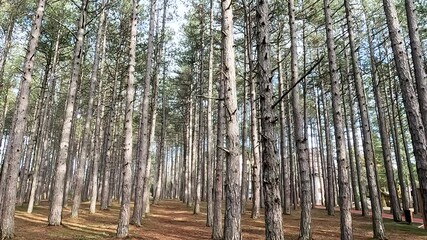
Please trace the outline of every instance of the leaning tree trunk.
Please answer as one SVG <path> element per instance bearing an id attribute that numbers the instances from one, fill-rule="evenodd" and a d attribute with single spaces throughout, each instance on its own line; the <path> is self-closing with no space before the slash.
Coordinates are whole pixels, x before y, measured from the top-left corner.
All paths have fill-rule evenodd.
<path id="1" fill-rule="evenodd" d="M 341 94 L 341 83 L 337 68 L 335 47 L 333 25 L 331 10 L 329 0 L 324 0 L 324 8 L 327 42 L 329 66 L 329 72 L 331 87 L 333 118 L 335 134 L 336 154 L 338 165 L 339 202 L 340 210 L 340 221 L 341 239 L 353 239 L 352 221 L 351 212 L 351 204 L 350 200 L 351 196 L 348 172 L 349 165 L 345 155 L 346 150 L 345 147 L 345 139 L 343 125 L 342 97 Z"/>
<path id="2" fill-rule="evenodd" d="M 257 17 L 256 21 L 257 25 L 256 31 L 257 47 L 258 78 L 259 80 L 261 116 L 262 138 L 261 137 L 263 153 L 262 154 L 263 171 L 262 169 L 265 210 L 265 228 L 266 239 L 275 239 L 279 240 L 284 238 L 282 222 L 282 214 L 281 199 L 279 187 L 280 185 L 279 176 L 280 168 L 277 153 L 275 136 L 274 131 L 276 120 L 273 110 L 273 91 L 271 73 L 270 45 L 269 26 L 270 28 L 269 13 L 269 4 L 268 0 L 258 0 L 256 9 L 257 13 Z M 310 193 L 308 193 L 308 199 L 310 199 Z"/>
<path id="3" fill-rule="evenodd" d="M 75 47 L 71 80 L 67 96 L 67 100 L 65 110 L 60 143 L 60 148 L 55 170 L 55 178 L 53 186 L 48 222 L 49 225 L 57 226 L 61 224 L 62 220 L 62 207 L 64 195 L 64 183 L 66 171 L 66 161 L 68 157 L 69 145 L 73 115 L 75 104 L 76 96 L 81 69 L 81 66 L 84 52 L 83 48 L 85 37 L 85 30 L 87 19 L 88 0 L 82 0 L 80 19 L 78 26 L 78 30 L 77 41 Z"/>
<path id="4" fill-rule="evenodd" d="M 237 98 L 236 83 L 235 60 L 234 46 L 233 29 L 233 19 L 232 4 L 231 0 L 225 0 L 221 2 L 222 12 L 222 60 L 223 68 L 224 88 L 225 92 L 224 97 L 226 113 L 225 114 L 226 121 L 227 151 L 226 155 L 227 159 L 227 173 L 226 198 L 226 205 L 224 225 L 224 239 L 237 240 L 241 239 L 241 221 L 240 182 L 240 146 L 239 126 L 237 116 Z"/>
<path id="5" fill-rule="evenodd" d="M 312 204 L 310 170 L 310 165 L 308 151 L 308 143 L 304 131 L 305 120 L 302 115 L 301 112 L 303 108 L 300 103 L 300 92 L 298 86 L 292 89 L 292 106 L 294 125 L 294 133 L 297 152 L 297 157 L 300 171 L 301 191 L 301 211 L 300 228 L 299 239 L 311 239 L 312 230 L 311 227 L 311 212 Z M 292 84 L 297 84 L 298 80 L 298 60 L 296 30 L 295 9 L 293 0 L 288 0 L 288 8 L 290 32 L 291 44 L 291 80 Z"/>
<path id="6" fill-rule="evenodd" d="M 391 0 L 383 0 L 384 10 L 386 14 L 387 24 L 393 52 L 395 64 L 400 82 L 400 86 L 402 93 L 406 113 L 414 151 L 420 188 L 424 202 L 419 203 L 423 205 L 423 216 L 424 226 L 427 227 L 427 142 L 425 132 L 425 126 L 423 122 L 420 106 L 412 81 L 410 70 L 409 62 L 407 58 L 406 51 L 395 6 Z M 424 103 L 421 103 L 421 107 L 424 107 Z"/>
<path id="7" fill-rule="evenodd" d="M 5 179 L 6 183 L 2 201 L 0 207 L 0 216 L 1 226 L 0 224 L 1 239 L 10 239 L 14 237 L 14 233 L 15 223 L 14 219 L 18 176 L 19 170 L 19 163 L 22 151 L 22 147 L 24 139 L 24 131 L 26 130 L 27 120 L 27 114 L 30 97 L 30 91 L 32 80 L 32 74 L 36 51 L 38 44 L 41 31 L 41 26 L 45 8 L 45 0 L 39 0 L 33 21 L 28 48 L 23 68 L 23 74 L 16 102 L 16 110 L 14 120 L 13 128 L 10 134 L 10 142 L 9 140 L 10 149 L 5 158 L 5 162 L 10 166 L 7 166 L 8 171 Z"/>
<path id="8" fill-rule="evenodd" d="M 46 103 L 47 93 L 47 85 L 50 74 L 51 64 L 51 56 L 49 56 L 45 67 L 45 71 L 42 84 L 40 93 L 36 105 L 36 109 L 34 113 L 34 116 L 31 129 L 28 133 L 30 135 L 25 153 L 25 156 L 22 157 L 24 163 L 21 163 L 22 167 L 20 170 L 20 179 L 19 188 L 18 192 L 16 206 L 22 206 L 24 201 L 25 195 L 27 191 L 27 184 L 28 176 L 30 172 L 30 164 L 35 160 L 31 161 L 31 160 L 35 154 L 33 153 L 37 150 L 36 147 L 40 141 L 39 134 L 42 127 L 43 115 L 47 109 L 44 107 Z"/>
<path id="9" fill-rule="evenodd" d="M 427 86 L 424 56 L 423 51 L 423 47 L 420 38 L 418 30 L 418 21 L 416 13 L 416 8 L 413 0 L 405 0 L 405 6 L 409 33 L 411 52 L 412 59 L 417 92 L 421 115 L 424 126 L 425 135 L 427 135 Z"/>
<path id="10" fill-rule="evenodd" d="M 136 47 L 137 37 L 137 30 L 139 6 L 137 0 L 133 0 L 131 24 L 131 31 L 129 47 L 129 61 L 127 85 L 126 96 L 126 107 L 124 129 L 125 138 L 123 144 L 122 181 L 122 194 L 120 211 L 117 232 L 117 237 L 124 238 L 128 236 L 129 229 L 130 211 L 132 176 L 132 149 L 133 143 L 132 139 L 133 133 L 133 107 L 135 90 L 134 86 L 135 82 Z"/>
<path id="11" fill-rule="evenodd" d="M 10 20 L 7 28 L 6 33 L 5 41 L 3 46 L 3 50 L 0 57 L 0 99 L 2 99 L 2 101 L 3 105 L 1 109 L 4 113 L 0 113 L 0 147 L 2 144 L 4 135 L 3 134 L 3 130 L 8 107 L 8 94 L 9 86 L 5 83 L 4 79 L 4 75 L 7 58 L 10 52 L 10 50 L 12 46 L 12 37 L 16 22 L 16 15 L 14 15 Z M 0 157 L 0 161 L 2 160 Z"/>

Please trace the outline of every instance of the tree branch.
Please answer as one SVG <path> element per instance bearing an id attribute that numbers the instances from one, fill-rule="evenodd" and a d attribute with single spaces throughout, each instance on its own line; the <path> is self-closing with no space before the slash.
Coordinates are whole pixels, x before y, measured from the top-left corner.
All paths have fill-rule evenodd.
<path id="1" fill-rule="evenodd" d="M 323 59 L 324 58 L 324 54 L 323 57 L 322 55 L 318 61 L 317 59 L 317 62 L 295 83 L 291 86 L 292 87 L 283 93 L 283 95 L 272 105 L 272 109 L 274 109 L 283 99 L 285 97 L 307 76 L 318 66 Z"/>

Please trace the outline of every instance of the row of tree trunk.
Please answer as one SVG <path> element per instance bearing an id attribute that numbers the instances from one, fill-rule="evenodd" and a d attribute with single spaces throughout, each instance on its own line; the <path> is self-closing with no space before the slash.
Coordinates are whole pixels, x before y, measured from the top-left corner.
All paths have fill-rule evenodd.
<path id="1" fill-rule="evenodd" d="M 180 72 L 181 89 L 174 89 L 168 84 L 166 36 L 168 0 L 162 2 L 161 19 L 156 0 L 151 0 L 142 90 L 136 91 L 138 72 L 139 1 L 133 0 L 130 21 L 125 10 L 121 10 L 121 28 L 128 35 L 113 54 L 107 52 L 109 7 L 106 1 L 100 2 L 92 65 L 87 83 L 83 81 L 90 9 L 91 1 L 82 0 L 68 82 L 63 81 L 58 76 L 63 29 L 59 28 L 51 42 L 35 110 L 30 112 L 32 77 L 45 7 L 45 0 L 39 0 L 33 22 L 10 131 L 3 137 L 9 95 L 4 89 L 3 73 L 15 22 L 11 20 L 0 64 L 0 96 L 4 112 L 0 117 L 1 140 L 6 147 L 1 160 L 0 199 L 1 239 L 13 238 L 15 206 L 28 202 L 28 213 L 44 199 L 49 200 L 48 225 L 61 225 L 64 209 L 72 196 L 72 217 L 77 219 L 82 201 L 90 200 L 90 212 L 95 214 L 97 203 L 105 211 L 115 199 L 121 204 L 116 237 L 124 238 L 129 235 L 129 224 L 141 226 L 144 215 L 150 212 L 151 194 L 155 205 L 165 198 L 178 198 L 194 209 L 194 214 L 200 214 L 200 202 L 207 201 L 207 226 L 212 226 L 212 239 L 241 239 L 241 219 L 251 198 L 251 218 L 259 218 L 262 207 L 265 212 L 266 239 L 284 239 L 282 214 L 291 214 L 292 209 L 301 208 L 300 239 L 312 239 L 311 209 L 316 205 L 325 205 L 329 215 L 334 215 L 336 204 L 340 207 L 341 239 L 353 239 L 351 209 L 361 210 L 364 216 L 369 215 L 368 200 L 372 212 L 373 238 L 386 239 L 383 221 L 382 187 L 388 189 L 391 211 L 394 221 L 401 221 L 401 209 L 408 211 L 411 206 L 421 213 L 427 225 L 427 113 L 426 76 L 414 2 L 405 0 L 412 59 L 408 58 L 396 9 L 391 0 L 382 0 L 398 81 L 392 80 L 393 70 L 379 60 L 382 49 L 374 44 L 379 40 L 366 14 L 370 77 L 363 76 L 351 1 L 344 1 L 346 28 L 342 32 L 346 40 L 336 41 L 333 7 L 329 0 L 323 0 L 326 42 L 324 57 L 318 52 L 311 64 L 307 64 L 308 53 L 303 51 L 303 63 L 300 56 L 300 47 L 306 48 L 307 43 L 304 20 L 298 20 L 296 14 L 302 6 L 292 0 L 288 2 L 289 49 L 285 49 L 278 39 L 276 50 L 271 43 L 271 29 L 275 20 L 271 18 L 271 1 L 259 0 L 255 4 L 244 2 L 238 12 L 243 14 L 243 103 L 239 106 L 239 71 L 236 53 L 233 13 L 236 4 L 229 0 L 221 1 L 221 31 L 215 31 L 215 3 L 211 0 L 207 11 L 204 4 L 199 4 L 198 46 L 189 58 L 189 68 Z M 174 91 L 184 92 L 185 97 L 179 98 L 181 123 L 174 123 L 174 109 L 168 98 Z M 366 92 L 366 81 L 371 81 L 376 116 L 372 117 L 369 102 L 371 95 Z M 216 57 L 215 38 L 217 33 L 221 33 L 221 58 Z M 386 184 L 380 185 L 378 165 L 385 171 Z M 64 103 L 55 93 L 58 88 L 67 89 Z M 376 154 L 375 139 L 380 136 L 382 158 Z M 209 36 L 205 36 L 207 12 L 209 12 Z M 415 158 L 417 174 L 413 173 L 411 149 Z M 63 114 L 57 114 L 51 109 L 63 107 Z M 88 91 L 87 99 L 78 98 L 83 91 Z M 378 124 L 378 132 L 373 131 L 373 121 Z M 313 106 L 307 105 L 311 94 Z M 398 165 L 396 177 L 393 161 Z M 405 168 L 409 175 L 409 184 L 405 175 Z M 217 93 L 212 92 L 216 83 Z M 57 135 L 53 129 L 61 129 Z M 270 55 L 277 53 L 276 60 Z M 289 59 L 284 53 L 289 50 Z M 137 117 L 140 125 L 134 124 Z"/>

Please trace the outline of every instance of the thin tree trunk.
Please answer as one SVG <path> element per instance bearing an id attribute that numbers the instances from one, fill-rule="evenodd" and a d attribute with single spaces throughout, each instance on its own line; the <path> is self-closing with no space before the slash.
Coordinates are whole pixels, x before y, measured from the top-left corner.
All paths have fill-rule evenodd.
<path id="1" fill-rule="evenodd" d="M 343 125 L 343 118 L 341 88 L 341 83 L 337 69 L 333 24 L 330 4 L 329 0 L 325 0 L 324 4 L 325 22 L 327 34 L 327 42 L 329 66 L 329 73 L 331 85 L 332 106 L 336 149 L 336 156 L 338 164 L 338 175 L 339 193 L 338 200 L 340 208 L 340 221 L 341 239 L 353 239 L 352 221 L 351 212 L 351 204 L 350 197 L 351 199 L 348 171 L 349 165 L 345 155 L 346 150 L 345 147 L 345 139 Z"/>
<path id="2" fill-rule="evenodd" d="M 417 168 L 419 183 L 423 200 L 423 217 L 424 226 L 427 227 L 427 142 L 425 133 L 425 127 L 423 124 L 423 118 L 420 110 L 427 107 L 424 100 L 420 102 L 415 99 L 417 99 L 415 90 L 412 84 L 412 79 L 410 71 L 409 62 L 406 55 L 406 51 L 401 33 L 400 27 L 395 6 L 391 0 L 383 0 L 384 9 L 386 16 L 387 24 L 393 52 L 395 64 L 399 78 L 400 86 L 402 93 L 406 113 L 408 120 L 409 128 L 411 135 L 414 152 Z M 422 99 L 423 95 L 418 92 L 418 96 Z M 425 90 L 425 88 L 421 89 L 418 85 L 418 91 Z M 416 82 L 420 81 L 418 80 L 416 76 Z"/>
<path id="3" fill-rule="evenodd" d="M 52 195 L 52 199 L 50 203 L 50 209 L 49 213 L 48 224 L 54 226 L 60 225 L 62 221 L 62 209 L 64 194 L 64 182 L 66 171 L 66 161 L 68 157 L 69 146 L 72 122 L 78 84 L 81 72 L 81 67 L 83 56 L 83 48 L 85 37 L 85 26 L 86 28 L 88 1 L 86 0 L 82 0 L 80 16 L 78 27 L 77 41 L 75 47 L 73 61 L 72 74 L 68 92 L 62 128 L 62 132 L 60 144 L 60 148 L 55 171 L 55 177 Z"/>
<path id="4" fill-rule="evenodd" d="M 124 130 L 125 138 L 124 136 L 123 147 L 122 188 L 122 195 L 120 212 L 117 230 L 117 238 L 124 238 L 128 236 L 129 231 L 130 209 L 131 187 L 132 175 L 131 170 L 133 139 L 133 108 L 135 89 L 134 85 L 135 83 L 135 75 L 136 53 L 137 31 L 139 5 L 137 0 L 133 0 L 132 6 L 131 29 L 129 48 L 129 61 L 127 85 L 126 96 L 126 108 Z"/>
<path id="5" fill-rule="evenodd" d="M 96 41 L 94 56 L 94 61 L 91 74 L 90 81 L 88 108 L 86 114 L 85 122 L 83 130 L 83 136 L 81 153 L 80 154 L 76 178 L 76 182 L 74 191 L 73 204 L 71 214 L 71 218 L 77 218 L 82 198 L 82 190 L 83 190 L 85 167 L 86 163 L 89 164 L 90 155 L 90 142 L 92 134 L 91 130 L 93 110 L 94 100 L 97 83 L 99 81 L 98 77 L 98 73 L 100 57 L 102 45 L 102 35 L 104 30 L 103 26 L 105 19 L 105 11 L 101 10 L 101 13 L 98 26 L 98 31 Z M 106 6 L 104 1 L 102 9 Z"/>
<path id="6" fill-rule="evenodd" d="M 6 116 L 8 108 L 8 91 L 10 86 L 4 82 L 4 75 L 7 58 L 10 52 L 12 45 L 12 37 L 16 22 L 16 14 L 10 20 L 7 27 L 5 40 L 2 53 L 0 57 L 0 97 L 2 100 L 3 105 L 1 109 L 4 112 L 0 114 L 0 146 L 2 145 L 3 141 L 4 134 L 3 133 Z M 2 160 L 0 157 L 0 161 Z"/>
<path id="7" fill-rule="evenodd" d="M 212 96 L 213 80 L 214 48 L 213 50 L 214 42 L 213 30 L 214 14 L 214 4 L 213 0 L 210 0 L 210 9 L 209 42 L 209 55 L 208 76 L 207 111 L 207 147 L 206 151 L 207 159 L 207 221 L 206 226 L 212 226 L 213 222 L 213 173 L 214 157 L 212 156 L 214 151 L 213 138 L 213 132 L 212 109 Z"/>
<path id="8" fill-rule="evenodd" d="M 224 93 L 225 105 L 225 114 L 226 122 L 227 150 L 226 156 L 227 160 L 226 195 L 226 204 L 224 226 L 224 239 L 237 240 L 241 239 L 241 219 L 240 182 L 241 171 L 240 168 L 240 143 L 239 128 L 237 116 L 238 107 L 237 106 L 237 98 L 236 81 L 234 43 L 233 32 L 233 19 L 232 4 L 231 0 L 225 0 L 221 2 L 222 12 L 222 57 L 224 84 L 225 94 Z"/>
<path id="9" fill-rule="evenodd" d="M 255 219 L 259 218 L 260 210 L 260 201 L 261 203 L 260 194 L 260 182 L 261 180 L 260 175 L 261 171 L 260 156 L 260 145 L 259 140 L 257 111 L 256 98 L 256 80 L 253 76 L 254 68 L 253 60 L 252 41 L 252 23 L 250 13 L 252 7 L 250 3 L 247 5 L 245 5 L 245 14 L 247 34 L 246 33 L 248 47 L 246 48 L 247 52 L 249 69 L 250 93 L 251 115 L 251 140 L 253 160 L 252 171 L 252 199 L 253 203 L 251 217 Z"/>
<path id="10" fill-rule="evenodd" d="M 312 230 L 311 229 L 311 212 L 312 204 L 310 170 L 310 163 L 308 149 L 308 144 L 304 129 L 305 121 L 304 117 L 301 113 L 302 110 L 300 102 L 300 92 L 297 87 L 292 90 L 292 108 L 294 124 L 294 136 L 296 145 L 299 170 L 301 182 L 301 194 L 300 198 L 301 202 L 301 211 L 300 228 L 299 239 L 311 239 Z M 288 9 L 290 33 L 291 45 L 291 83 L 296 84 L 299 77 L 297 45 L 297 38 L 294 1 L 290 0 L 288 2 Z"/>
<path id="11" fill-rule="evenodd" d="M 395 104 L 393 98 L 390 105 L 387 95 L 383 95 L 385 102 L 385 106 L 391 106 L 387 109 L 388 111 L 388 119 L 390 126 L 394 149 L 396 161 L 397 166 L 400 189 L 402 200 L 402 204 L 403 210 L 409 210 L 409 202 L 408 189 L 407 185 L 405 181 L 404 167 L 401 154 L 401 146 L 399 142 L 398 131 L 397 127 L 398 117 L 396 114 L 396 109 Z M 389 81 L 390 98 L 393 94 L 391 88 L 391 81 Z M 387 93 L 385 85 L 383 83 L 383 94 Z M 381 77 L 380 80 L 381 82 Z"/>
<path id="12" fill-rule="evenodd" d="M 140 126 L 141 132 L 139 136 L 140 140 L 138 165 L 139 167 L 136 172 L 137 176 L 135 203 L 132 219 L 132 223 L 137 226 L 141 226 L 141 221 L 145 211 L 145 207 L 144 204 L 149 204 L 146 200 L 147 191 L 149 190 L 149 173 L 147 177 L 147 168 L 150 169 L 150 156 L 148 155 L 150 143 L 150 133 L 149 114 L 151 91 L 152 66 L 154 53 L 154 36 L 156 12 L 156 0 L 150 0 L 150 11 L 149 30 L 146 63 L 146 69 L 144 79 L 144 95 L 141 107 L 141 118 Z M 156 109 L 154 109 L 152 114 L 155 114 Z M 150 123 L 155 125 L 155 122 Z"/>
<path id="13" fill-rule="evenodd" d="M 242 164 L 241 169 L 242 169 L 241 192 L 241 213 L 244 214 L 246 206 L 247 196 L 247 191 L 249 183 L 249 178 L 248 180 L 249 174 L 247 161 L 246 154 L 246 149 L 247 129 L 246 125 L 247 113 L 247 86 L 246 67 L 246 63 L 247 59 L 246 54 L 247 53 L 245 50 L 244 57 L 244 73 L 243 82 L 243 102 L 242 123 L 241 121 L 242 129 L 242 151 L 241 149 L 242 157 Z M 245 41 L 246 43 L 246 38 Z M 247 47 L 246 45 L 245 48 Z"/>
<path id="14" fill-rule="evenodd" d="M 222 210 L 223 181 L 223 165 L 225 157 L 225 153 L 222 148 L 224 147 L 225 141 L 225 110 L 223 101 L 218 101 L 217 105 L 218 107 L 217 117 L 218 121 L 217 126 L 217 138 L 216 161 L 215 175 L 214 188 L 214 199 L 212 239 L 217 240 L 223 239 L 223 233 Z M 218 95 L 219 99 L 224 99 L 224 83 L 222 74 L 217 84 L 218 90 Z"/>
<path id="15" fill-rule="evenodd" d="M 414 213 L 418 213 L 420 212 L 419 208 L 417 188 L 414 174 L 412 170 L 412 165 L 410 159 L 411 159 L 410 154 L 408 147 L 407 141 L 403 127 L 403 122 L 402 115 L 397 103 L 397 110 L 396 108 L 400 130 L 402 137 L 402 142 L 404 147 L 405 155 L 406 160 L 412 189 L 411 192 L 413 200 L 413 203 Z M 398 95 L 397 92 L 397 87 L 394 88 L 396 88 L 395 92 L 396 100 Z"/>
<path id="16" fill-rule="evenodd" d="M 353 155 L 354 149 L 354 142 L 352 146 L 350 132 L 350 128 L 348 124 L 348 117 L 347 119 L 348 113 L 346 108 L 346 104 L 343 104 L 343 107 L 345 119 L 344 118 L 345 124 L 347 142 L 347 146 L 349 154 L 349 159 L 351 178 L 351 183 L 353 195 L 353 200 L 355 204 L 355 209 L 360 211 L 361 207 L 360 200 L 360 196 L 358 193 L 358 176 L 356 173 L 355 166 L 354 153 Z M 345 96 L 345 95 L 349 96 L 351 95 L 349 91 L 346 92 L 348 93 L 343 95 Z M 345 102 L 344 98 L 342 102 Z M 349 81 L 348 84 L 350 84 Z"/>
<path id="17" fill-rule="evenodd" d="M 321 94 L 320 98 L 322 103 L 323 109 L 322 113 L 323 115 L 323 119 L 325 131 L 326 158 L 326 167 L 327 189 L 326 200 L 328 215 L 333 216 L 335 213 L 335 196 L 333 180 L 333 165 L 332 154 L 331 137 L 329 119 L 328 109 L 330 106 L 325 99 L 325 90 L 321 86 Z M 323 83 L 320 84 L 323 85 Z"/>
<path id="18" fill-rule="evenodd" d="M 160 197 L 162 189 L 162 175 L 165 170 L 164 150 L 165 146 L 166 129 L 165 128 L 167 127 L 166 120 L 167 122 L 166 115 L 166 104 L 164 87 L 163 85 L 162 102 L 162 117 L 161 126 L 160 141 L 158 149 L 157 159 L 158 163 L 156 187 L 156 191 L 154 195 L 154 201 L 153 199 L 154 204 L 158 204 Z M 163 188 L 163 191 L 167 190 Z"/>
<path id="19" fill-rule="evenodd" d="M 413 64 L 416 86 L 420 108 L 421 116 L 424 127 L 425 135 L 427 135 L 427 82 L 425 64 L 423 51 L 423 47 L 421 42 L 418 29 L 418 21 L 416 13 L 415 0 L 405 0 L 405 8 L 406 12 L 410 43 L 412 60 Z"/>
<path id="20" fill-rule="evenodd" d="M 95 140 L 95 155 L 93 160 L 92 183 L 92 190 L 90 200 L 90 213 L 94 214 L 96 210 L 96 205 L 98 194 L 98 187 L 99 177 L 102 174 L 98 174 L 99 170 L 99 166 L 102 154 L 102 139 L 104 135 L 104 128 L 101 129 L 101 118 L 104 117 L 105 110 L 104 103 L 105 95 L 103 91 L 104 66 L 105 64 L 106 42 L 106 28 L 107 30 L 106 22 L 105 9 L 106 5 L 106 1 L 103 0 L 102 5 L 102 10 L 100 18 L 100 29 L 98 33 L 100 38 L 102 38 L 101 49 L 100 78 L 98 86 L 97 111 L 97 115 L 95 125 L 95 132 L 94 136 Z"/>
<path id="21" fill-rule="evenodd" d="M 282 171 L 283 177 L 282 176 L 283 200 L 282 204 L 283 206 L 283 210 L 284 214 L 289 215 L 291 214 L 291 206 L 290 208 L 291 203 L 290 199 L 291 191 L 290 193 L 289 163 L 288 159 L 285 154 L 286 150 L 286 123 L 285 102 L 281 101 L 279 106 L 280 108 L 280 150 L 280 155 L 282 167 Z M 278 75 L 279 95 L 281 96 L 284 92 L 285 84 L 285 80 L 283 76 L 282 60 L 279 41 L 278 43 Z M 287 154 L 292 154 L 291 152 Z"/>
<path id="22" fill-rule="evenodd" d="M 14 122 L 12 130 L 10 134 L 10 150 L 5 157 L 5 162 L 10 166 L 5 166 L 8 170 L 6 178 L 4 178 L 6 182 L 5 189 L 0 207 L 0 211 L 1 226 L 0 224 L 1 239 L 8 239 L 14 237 L 15 221 L 14 221 L 16 198 L 18 174 L 19 172 L 19 161 L 21 156 L 24 137 L 24 133 L 27 123 L 27 114 L 30 97 L 30 91 L 32 80 L 32 74 L 37 46 L 38 44 L 41 31 L 41 26 L 45 8 L 45 0 L 39 0 L 37 7 L 36 13 L 33 20 L 28 47 L 23 68 L 23 73 L 18 95 L 16 101 L 16 113 L 14 117 Z"/>
<path id="23" fill-rule="evenodd" d="M 383 100 L 380 94 L 379 83 L 377 72 L 375 59 L 370 32 L 370 28 L 368 23 L 368 39 L 370 52 L 371 72 L 372 81 L 373 81 L 374 96 L 377 109 L 377 118 L 379 126 L 381 142 L 383 158 L 386 175 L 387 182 L 390 198 L 391 209 L 393 216 L 393 220 L 399 222 L 401 221 L 401 217 L 400 206 L 394 178 L 393 168 L 391 160 L 390 132 L 390 127 L 385 117 L 383 106 Z M 350 46 L 355 44 L 350 42 Z M 354 45 L 350 48 L 354 49 Z M 356 53 L 354 57 L 358 57 Z M 345 6 L 348 8 L 350 6 Z"/>

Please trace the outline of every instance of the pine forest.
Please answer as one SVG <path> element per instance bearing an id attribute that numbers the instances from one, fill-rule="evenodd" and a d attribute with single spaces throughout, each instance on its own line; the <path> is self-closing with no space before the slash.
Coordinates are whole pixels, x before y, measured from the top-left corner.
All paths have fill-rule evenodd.
<path id="1" fill-rule="evenodd" d="M 188 240 L 211 239 L 323 240 L 334 239 L 422 240 L 427 238 L 427 0 L 120 0 L 0 0 L 0 239 L 129 239 Z"/>

